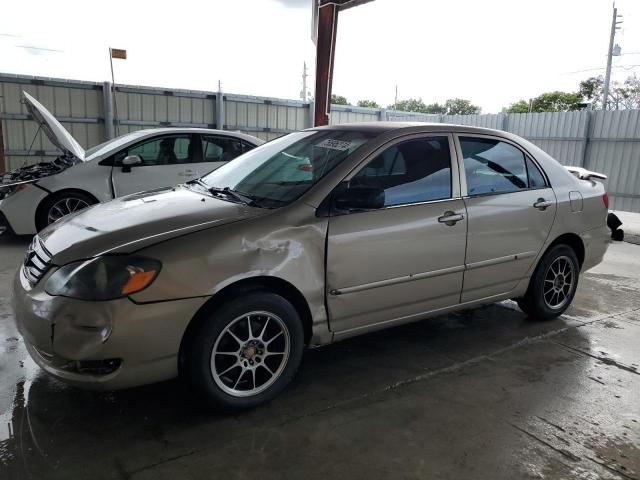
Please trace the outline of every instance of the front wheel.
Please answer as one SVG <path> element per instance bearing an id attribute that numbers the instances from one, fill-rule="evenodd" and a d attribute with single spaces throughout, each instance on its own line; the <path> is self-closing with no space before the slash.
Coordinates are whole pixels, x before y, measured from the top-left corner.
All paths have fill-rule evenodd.
<path id="1" fill-rule="evenodd" d="M 82 192 L 72 191 L 55 193 L 47 198 L 42 206 L 36 217 L 36 225 L 38 232 L 50 224 L 70 214 L 88 207 L 96 203 L 96 200 L 89 195 Z"/>
<path id="2" fill-rule="evenodd" d="M 533 319 L 548 320 L 558 317 L 568 308 L 572 301 L 577 289 L 580 266 L 574 250 L 568 246 L 561 243 L 551 248 L 542 258 L 531 278 L 529 286 L 525 296 L 516 300 L 520 308 Z"/>
<path id="3" fill-rule="evenodd" d="M 304 338 L 301 320 L 295 308 L 284 298 L 276 294 L 265 292 L 254 292 L 225 303 L 203 319 L 196 333 L 191 337 L 188 358 L 187 370 L 193 387 L 202 394 L 209 403 L 223 408 L 236 410 L 250 408 L 269 401 L 282 391 L 293 378 L 301 360 L 304 344 Z"/>

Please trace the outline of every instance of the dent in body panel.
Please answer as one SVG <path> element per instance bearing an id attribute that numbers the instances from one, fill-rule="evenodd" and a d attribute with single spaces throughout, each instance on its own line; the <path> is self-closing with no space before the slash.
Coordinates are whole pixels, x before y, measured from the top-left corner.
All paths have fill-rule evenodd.
<path id="1" fill-rule="evenodd" d="M 147 289 L 131 297 L 137 302 L 152 302 L 170 299 L 193 297 L 211 297 L 225 288 L 238 282 L 260 277 L 272 277 L 289 283 L 303 295 L 309 307 L 313 323 L 313 344 L 321 336 L 323 344 L 330 340 L 324 297 L 325 290 L 324 265 L 327 218 L 315 218 L 315 208 L 292 209 L 284 208 L 267 215 L 209 229 L 166 241 L 141 250 L 140 254 L 160 259 L 163 264 L 163 270 L 154 283 Z M 189 249 L 190 255 L 185 259 L 184 249 Z"/>

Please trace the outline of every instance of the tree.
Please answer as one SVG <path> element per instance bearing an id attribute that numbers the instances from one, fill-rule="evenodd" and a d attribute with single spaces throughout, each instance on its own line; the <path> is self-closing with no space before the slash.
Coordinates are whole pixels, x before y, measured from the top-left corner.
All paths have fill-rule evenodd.
<path id="1" fill-rule="evenodd" d="M 635 109 L 640 108 L 640 78 L 634 75 L 628 77 L 622 84 L 616 81 L 611 81 L 607 108 L 610 110 L 627 109 Z M 602 101 L 604 93 L 604 81 L 602 76 L 591 77 L 581 82 L 579 88 L 580 95 L 592 103 L 594 109 L 602 109 Z"/>
<path id="2" fill-rule="evenodd" d="M 602 103 L 603 89 L 604 81 L 602 76 L 596 77 L 591 77 L 579 83 L 579 93 L 586 99 L 592 103 L 593 107 L 598 109 L 602 107 Z"/>
<path id="3" fill-rule="evenodd" d="M 346 97 L 338 95 L 332 94 L 331 97 L 331 104 L 342 105 L 349 105 L 349 103 Z"/>
<path id="4" fill-rule="evenodd" d="M 480 113 L 481 110 L 479 106 L 474 105 L 468 100 L 456 98 L 452 99 L 448 99 L 444 105 L 437 103 L 433 103 L 428 105 L 423 102 L 421 98 L 416 99 L 413 98 L 400 101 L 395 105 L 395 110 L 410 112 L 415 112 L 429 114 L 445 114 L 454 115 L 459 114 L 463 115 Z M 388 109 L 394 109 L 394 105 L 389 105 Z"/>
<path id="5" fill-rule="evenodd" d="M 400 111 L 413 112 L 429 114 L 442 114 L 446 113 L 446 106 L 437 103 L 433 103 L 428 105 L 423 102 L 421 98 L 415 99 L 414 97 L 406 100 L 400 100 L 397 104 L 388 106 L 389 109 L 394 109 Z"/>
<path id="6" fill-rule="evenodd" d="M 532 111 L 541 112 L 549 112 L 572 111 L 581 109 L 582 97 L 578 92 L 566 92 L 556 91 L 542 94 L 532 100 Z"/>
<path id="7" fill-rule="evenodd" d="M 395 104 L 389 105 L 388 108 L 393 109 L 400 111 L 412 112 L 427 113 L 426 110 L 427 107 L 420 97 L 417 99 L 412 98 L 408 99 L 399 101 Z"/>
<path id="8" fill-rule="evenodd" d="M 372 100 L 368 100 L 364 99 L 366 100 L 360 100 L 357 102 L 357 106 L 361 107 L 370 108 L 380 108 L 380 105 L 376 102 Z"/>
<path id="9" fill-rule="evenodd" d="M 583 99 L 583 95 L 578 92 L 566 92 L 557 91 L 544 93 L 534 98 L 529 102 L 522 100 L 512 104 L 507 109 L 508 113 L 546 112 L 576 111 L 580 109 Z"/>
<path id="10" fill-rule="evenodd" d="M 626 79 L 624 83 L 624 93 L 623 104 L 625 109 L 640 109 L 640 78 L 634 74 Z"/>
<path id="11" fill-rule="evenodd" d="M 425 113 L 434 114 L 445 114 L 447 111 L 446 106 L 438 103 L 436 103 L 438 102 L 427 105 L 426 104 L 426 109 Z"/>
<path id="12" fill-rule="evenodd" d="M 445 104 L 446 110 L 447 115 L 463 115 L 478 114 L 481 112 L 481 108 L 477 105 L 473 105 L 469 100 L 457 98 L 452 99 L 448 99 Z"/>
<path id="13" fill-rule="evenodd" d="M 528 113 L 530 107 L 529 102 L 528 102 L 524 100 L 521 100 L 517 102 L 510 105 L 506 110 L 507 113 Z"/>

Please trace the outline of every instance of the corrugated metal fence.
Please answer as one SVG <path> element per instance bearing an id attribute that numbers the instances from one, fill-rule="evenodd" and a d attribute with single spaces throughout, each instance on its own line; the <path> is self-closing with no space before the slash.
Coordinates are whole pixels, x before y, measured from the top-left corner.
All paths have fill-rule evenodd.
<path id="1" fill-rule="evenodd" d="M 370 121 L 421 121 L 472 125 L 505 130 L 529 139 L 565 165 L 576 165 L 607 174 L 612 209 L 640 212 L 640 110 L 551 113 L 471 115 L 463 116 L 435 115 L 356 107 L 332 105 L 331 124 Z M 289 132 L 310 127 L 311 104 L 299 101 L 201 91 L 154 88 L 122 85 L 116 87 L 118 118 L 116 127 L 119 134 L 139 129 L 163 126 L 189 126 L 238 130 L 269 140 Z M 24 106 L 20 102 L 20 92 L 24 90 L 32 94 L 54 114 L 86 149 L 108 139 L 113 132 L 110 84 L 14 75 L 0 74 L 0 117 L 2 121 L 7 170 L 57 155 L 55 149 L 30 119 Z"/>

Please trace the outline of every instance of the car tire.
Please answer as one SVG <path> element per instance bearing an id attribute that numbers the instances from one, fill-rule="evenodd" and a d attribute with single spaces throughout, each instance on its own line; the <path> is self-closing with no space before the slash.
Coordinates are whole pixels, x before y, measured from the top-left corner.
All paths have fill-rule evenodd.
<path id="1" fill-rule="evenodd" d="M 524 296 L 515 300 L 521 310 L 531 318 L 537 320 L 551 320 L 561 315 L 570 305 L 577 289 L 580 267 L 576 254 L 572 248 L 564 244 L 557 244 L 545 253 L 532 275 L 528 289 Z"/>
<path id="2" fill-rule="evenodd" d="M 187 344 L 187 357 L 186 372 L 193 388 L 212 406 L 228 410 L 239 410 L 252 408 L 269 401 L 278 395 L 292 380 L 300 364 L 304 347 L 304 335 L 300 316 L 291 303 L 281 296 L 273 293 L 258 291 L 241 296 L 225 303 L 202 317 L 199 325 Z"/>
<path id="3" fill-rule="evenodd" d="M 74 191 L 67 191 L 53 194 L 46 198 L 44 202 L 38 210 L 36 217 L 36 228 L 39 231 L 60 218 L 76 211 L 81 210 L 98 202 L 90 195 L 82 192 Z"/>

